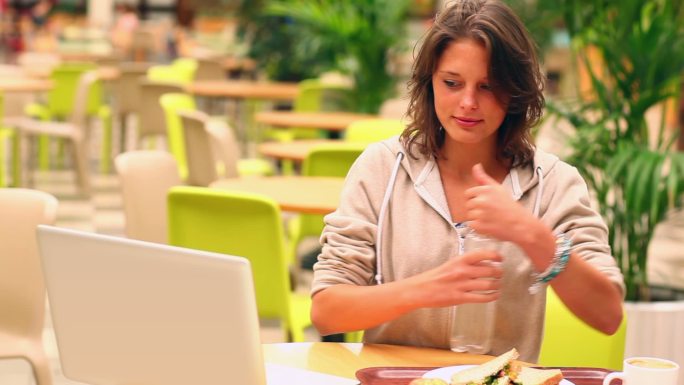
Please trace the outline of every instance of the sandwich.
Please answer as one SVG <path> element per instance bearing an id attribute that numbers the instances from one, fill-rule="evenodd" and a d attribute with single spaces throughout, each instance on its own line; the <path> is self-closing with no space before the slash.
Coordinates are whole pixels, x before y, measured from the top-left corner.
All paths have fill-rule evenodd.
<path id="1" fill-rule="evenodd" d="M 563 376 L 560 370 L 556 369 L 538 369 L 522 367 L 515 361 L 519 355 L 515 348 L 489 361 L 477 366 L 455 373 L 451 378 L 450 385 L 557 385 L 562 380 Z"/>
<path id="2" fill-rule="evenodd" d="M 480 365 L 469 368 L 458 372 L 452 375 L 450 384 L 440 379 L 433 379 L 425 378 L 413 380 L 409 385 L 558 385 L 563 378 L 562 372 L 558 369 L 538 369 L 526 367 L 522 367 L 516 360 L 519 355 L 515 348 Z"/>

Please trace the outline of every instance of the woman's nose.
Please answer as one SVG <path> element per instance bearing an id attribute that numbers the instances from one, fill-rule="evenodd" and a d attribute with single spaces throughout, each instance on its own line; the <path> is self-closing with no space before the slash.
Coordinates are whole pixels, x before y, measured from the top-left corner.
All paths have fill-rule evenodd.
<path id="1" fill-rule="evenodd" d="M 478 108 L 478 104 L 476 95 L 475 94 L 474 90 L 470 90 L 466 89 L 463 93 L 461 98 L 460 105 L 461 108 L 464 109 L 474 110 Z"/>

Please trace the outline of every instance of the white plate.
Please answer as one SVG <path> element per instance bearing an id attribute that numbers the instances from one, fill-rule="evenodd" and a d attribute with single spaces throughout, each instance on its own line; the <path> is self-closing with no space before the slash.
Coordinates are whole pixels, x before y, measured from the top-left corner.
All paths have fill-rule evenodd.
<path id="1" fill-rule="evenodd" d="M 421 377 L 425 378 L 434 378 L 441 379 L 449 383 L 453 374 L 474 366 L 476 365 L 460 365 L 458 366 L 454 366 L 444 367 L 432 370 L 426 373 Z M 573 383 L 567 380 L 563 379 L 558 385 L 574 385 Z"/>

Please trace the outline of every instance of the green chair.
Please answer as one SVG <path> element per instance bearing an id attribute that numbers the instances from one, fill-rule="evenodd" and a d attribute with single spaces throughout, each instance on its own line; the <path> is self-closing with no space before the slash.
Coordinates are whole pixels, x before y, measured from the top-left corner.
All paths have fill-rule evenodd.
<path id="1" fill-rule="evenodd" d="M 171 64 L 172 67 L 178 71 L 183 74 L 184 78 L 187 82 L 191 82 L 195 77 L 197 70 L 199 66 L 198 60 L 193 58 L 182 57 L 174 60 Z"/>
<path id="2" fill-rule="evenodd" d="M 293 112 L 343 111 L 350 109 L 349 102 L 349 88 L 341 85 L 324 83 L 317 79 L 307 79 L 298 83 L 299 93 L 293 104 Z M 304 128 L 295 128 L 281 129 L 273 128 L 266 131 L 266 138 L 281 141 L 291 141 L 297 139 L 308 139 L 325 137 L 328 132 Z"/>
<path id="3" fill-rule="evenodd" d="M 539 364 L 545 366 L 565 366 L 609 368 L 615 370 L 621 370 L 624 357 L 626 332 L 626 315 L 623 315 L 623 320 L 617 332 L 613 336 L 608 336 L 594 329 L 575 316 L 562 302 L 550 286 L 547 288 L 545 324 L 543 338 L 539 360 Z"/>
<path id="4" fill-rule="evenodd" d="M 343 85 L 323 82 L 318 79 L 309 79 L 298 82 L 299 93 L 293 104 L 293 111 L 298 112 L 343 111 L 350 110 L 349 88 Z M 264 131 L 264 138 L 268 140 L 274 140 L 282 142 L 286 142 L 298 139 L 311 139 L 327 137 L 328 133 L 323 130 L 319 130 L 308 128 L 302 128 L 292 127 L 287 129 L 279 128 L 270 128 Z M 294 164 L 287 159 L 282 162 L 282 173 L 286 175 L 294 173 Z"/>
<path id="5" fill-rule="evenodd" d="M 172 245 L 245 257 L 251 262 L 253 272 L 258 311 L 260 318 L 274 318 L 279 319 L 288 341 L 297 342 L 304 342 L 304 329 L 310 325 L 310 310 L 311 302 L 308 295 L 302 295 L 291 292 L 288 266 L 286 260 L 283 229 L 280 209 L 275 201 L 267 197 L 259 195 L 200 187 L 179 186 L 171 189 L 168 196 L 169 240 Z"/>
<path id="6" fill-rule="evenodd" d="M 96 65 L 92 63 L 66 63 L 58 66 L 52 71 L 50 78 L 54 83 L 54 87 L 47 93 L 46 104 L 31 103 L 25 107 L 25 113 L 30 117 L 42 120 L 67 120 L 73 111 L 76 91 L 80 77 L 85 73 L 97 69 Z M 102 120 L 105 128 L 112 123 L 106 120 L 111 118 L 111 109 L 103 103 L 102 85 L 98 82 L 92 86 L 87 98 L 86 117 L 97 117 Z M 49 142 L 47 136 L 40 139 L 39 150 L 39 162 L 41 169 L 47 169 L 49 165 Z M 103 154 L 101 169 L 108 173 L 111 163 L 110 154 Z M 111 149 L 111 133 L 105 132 L 103 136 L 103 149 Z"/>
<path id="7" fill-rule="evenodd" d="M 53 137 L 67 142 L 71 151 L 73 162 L 81 192 L 88 197 L 90 193 L 90 179 L 88 162 L 90 158 L 88 153 L 87 100 L 92 88 L 98 84 L 98 75 L 96 71 L 89 71 L 80 76 L 73 102 L 73 108 L 68 121 L 64 122 L 47 121 L 36 119 L 25 118 L 21 121 L 17 121 L 13 124 L 16 129 L 14 153 L 18 154 L 23 147 L 20 142 L 26 139 L 44 136 Z M 15 161 L 14 182 L 17 186 L 21 184 L 21 167 L 17 167 L 20 163 Z M 31 172 L 32 161 L 28 161 L 28 168 Z M 21 159 L 20 155 L 15 158 Z M 32 144 L 33 140 L 27 143 Z M 33 153 L 29 149 L 29 154 Z"/>
<path id="8" fill-rule="evenodd" d="M 182 58 L 174 60 L 171 65 L 155 65 L 150 67 L 147 72 L 147 76 L 148 80 L 159 82 L 167 82 L 181 84 L 187 84 L 193 81 L 194 79 L 197 68 L 197 61 L 189 58 Z"/>
<path id="9" fill-rule="evenodd" d="M 352 123 L 346 128 L 344 137 L 345 141 L 350 142 L 370 143 L 380 141 L 402 133 L 405 127 L 405 125 L 398 119 L 393 119 L 383 118 L 381 119 L 374 119 L 360 120 Z"/>
<path id="10" fill-rule="evenodd" d="M 14 132 L 12 129 L 4 127 L 0 127 L 0 187 L 8 186 L 5 175 L 6 171 L 5 157 L 6 157 L 5 153 L 5 149 L 7 144 L 7 140 L 14 136 Z"/>
<path id="11" fill-rule="evenodd" d="M 167 133 L 168 146 L 170 151 L 178 163 L 179 171 L 182 180 L 186 180 L 188 175 L 188 168 L 184 141 L 183 124 L 178 112 L 186 110 L 196 110 L 196 104 L 194 99 L 191 95 L 183 93 L 169 93 L 162 95 L 159 99 L 159 103 L 164 111 Z"/>
<path id="12" fill-rule="evenodd" d="M 323 176 L 346 177 L 349 169 L 358 156 L 362 153 L 366 146 L 365 144 L 353 143 L 341 143 L 338 145 L 323 145 L 317 146 L 310 151 L 303 163 L 302 168 L 302 175 L 311 176 Z M 288 223 L 288 232 L 290 244 L 290 250 L 289 254 L 291 264 L 296 261 L 297 251 L 299 243 L 306 237 L 314 236 L 319 237 L 324 227 L 323 215 L 309 214 L 301 214 L 292 218 Z"/>
<path id="13" fill-rule="evenodd" d="M 0 187 L 6 186 L 5 175 L 6 168 L 5 159 L 5 147 L 7 143 L 7 139 L 12 138 L 14 134 L 14 132 L 11 128 L 2 126 L 2 122 L 4 117 L 4 96 L 2 92 L 0 92 Z"/>
<path id="14" fill-rule="evenodd" d="M 158 82 L 166 82 L 175 84 L 182 83 L 182 79 L 178 79 L 178 74 L 176 70 L 171 66 L 167 65 L 153 65 L 148 68 L 147 73 L 147 79 L 151 81 Z"/>

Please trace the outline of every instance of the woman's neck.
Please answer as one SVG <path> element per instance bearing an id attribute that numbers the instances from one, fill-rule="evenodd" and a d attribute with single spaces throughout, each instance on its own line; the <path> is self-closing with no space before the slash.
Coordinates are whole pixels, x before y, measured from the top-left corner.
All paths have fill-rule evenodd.
<path id="1" fill-rule="evenodd" d="M 445 174 L 462 182 L 467 183 L 472 182 L 472 170 L 473 166 L 479 163 L 483 166 L 485 172 L 501 183 L 508 173 L 510 168 L 510 162 L 506 161 L 502 161 L 497 158 L 496 144 L 482 145 L 466 144 L 446 141 L 442 147 L 441 151 L 442 157 L 437 160 L 440 168 L 440 173 Z"/>

